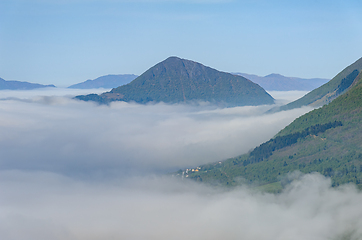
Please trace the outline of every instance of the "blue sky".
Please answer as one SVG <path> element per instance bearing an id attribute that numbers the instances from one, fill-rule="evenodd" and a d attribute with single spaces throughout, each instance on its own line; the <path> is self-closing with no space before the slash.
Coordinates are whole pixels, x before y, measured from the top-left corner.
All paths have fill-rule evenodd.
<path id="1" fill-rule="evenodd" d="M 322 0 L 318 1 L 248 0 L 242 1 L 224 0 L 143 0 L 137 1 L 111 0 L 0 0 L 0 77 L 9 80 L 18 80 L 66 86 L 108 74 L 141 74 L 150 67 L 170 56 L 177 56 L 199 62 L 222 71 L 231 72 L 242 72 L 264 76 L 271 73 L 279 73 L 287 76 L 331 78 L 344 68 L 362 56 L 362 14 L 362 2 L 354 0 L 334 1 Z"/>

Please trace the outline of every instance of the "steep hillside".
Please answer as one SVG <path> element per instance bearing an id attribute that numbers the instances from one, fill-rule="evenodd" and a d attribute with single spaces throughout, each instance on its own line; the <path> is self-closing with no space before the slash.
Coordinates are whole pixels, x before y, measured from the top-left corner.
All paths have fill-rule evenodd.
<path id="1" fill-rule="evenodd" d="M 171 57 L 155 65 L 130 83 L 113 89 L 109 92 L 97 95 L 76 96 L 77 99 L 88 101 L 95 101 L 101 103 L 108 103 L 112 101 L 124 101 L 128 102 L 133 101 L 138 103 L 157 102 L 176 103 L 198 101 L 206 101 L 227 106 L 238 106 L 251 105 L 272 104 L 275 100 L 258 85 L 243 77 L 221 72 L 196 62 L 175 57 Z"/>
<path id="2" fill-rule="evenodd" d="M 197 172 L 188 172 L 188 177 L 200 181 L 232 185 L 236 185 L 241 182 L 252 183 L 257 185 L 276 186 L 282 184 L 287 173 L 298 170 L 304 173 L 317 172 L 332 178 L 333 186 L 337 186 L 343 183 L 352 182 L 362 188 L 362 73 L 360 73 L 342 95 L 323 107 L 312 111 L 300 117 L 280 132 L 276 137 L 254 149 L 250 153 L 226 160 L 220 163 L 211 164 L 200 166 Z M 178 174 L 182 174 L 181 170 Z"/>
<path id="3" fill-rule="evenodd" d="M 82 89 L 103 88 L 107 89 L 114 88 L 127 84 L 134 80 L 137 76 L 138 75 L 130 74 L 122 74 L 120 75 L 108 75 L 99 77 L 93 80 L 89 80 L 76 84 L 69 86 L 68 88 Z"/>
<path id="4" fill-rule="evenodd" d="M 307 94 L 303 97 L 297 100 L 279 108 L 273 110 L 287 110 L 300 107 L 309 105 L 310 106 L 317 107 L 322 106 L 330 102 L 344 92 L 350 86 L 357 76 L 362 70 L 362 57 L 354 63 L 346 68 L 333 78 L 332 80 Z"/>

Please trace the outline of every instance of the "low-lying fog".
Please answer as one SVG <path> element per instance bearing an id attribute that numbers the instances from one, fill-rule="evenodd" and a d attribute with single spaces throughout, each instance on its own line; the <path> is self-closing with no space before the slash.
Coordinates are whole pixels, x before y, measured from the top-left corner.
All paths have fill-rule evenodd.
<path id="1" fill-rule="evenodd" d="M 338 189 L 331 189 L 329 180 L 317 174 L 306 175 L 293 182 L 286 191 L 279 195 L 264 194 L 243 188 L 233 190 L 217 189 L 187 181 L 182 181 L 161 175 L 179 169 L 217 161 L 242 154 L 270 138 L 296 118 L 312 109 L 305 108 L 271 114 L 263 114 L 273 106 L 241 107 L 220 109 L 204 103 L 196 106 L 157 104 L 143 105 L 119 102 L 106 106 L 72 100 L 70 96 L 88 93 L 89 90 L 50 89 L 29 91 L 0 91 L 0 102 L 0 239 L 70 239 L 223 239 L 358 239 L 362 237 L 362 208 L 360 204 L 362 197 L 352 186 L 343 186 Z M 279 105 L 302 96 L 306 92 L 271 92 Z"/>
<path id="2" fill-rule="evenodd" d="M 197 106 L 157 104 L 144 105 L 121 102 L 116 102 L 108 106 L 98 106 L 94 103 L 72 100 L 68 94 L 76 94 L 75 90 L 49 89 L 49 92 L 42 90 L 24 92 L 6 91 L 3 95 L 5 100 L 0 100 L 1 119 L 0 124 L 0 151 L 2 155 L 0 165 L 1 169 L 14 169 L 50 171 L 73 176 L 100 174 L 104 173 L 120 175 L 140 173 L 168 172 L 205 163 L 218 161 L 244 153 L 270 138 L 294 119 L 310 109 L 301 109 L 269 115 L 262 114 L 272 106 L 226 108 L 222 109 L 211 106 L 205 103 Z M 284 93 L 284 99 L 290 97 Z"/>

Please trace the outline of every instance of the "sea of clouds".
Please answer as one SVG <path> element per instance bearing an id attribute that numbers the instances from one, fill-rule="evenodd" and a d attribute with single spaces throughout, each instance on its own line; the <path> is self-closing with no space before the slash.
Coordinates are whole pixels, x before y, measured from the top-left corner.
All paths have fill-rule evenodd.
<path id="1" fill-rule="evenodd" d="M 132 103 L 116 102 L 108 106 L 73 100 L 71 96 L 93 92 L 98 93 L 103 90 L 91 90 L 48 89 L 29 91 L 0 91 L 0 239 L 67 239 L 72 240 L 95 239 L 294 239 L 360 239 L 362 235 L 362 208 L 360 204 L 362 196 L 353 185 L 346 185 L 336 189 L 330 187 L 330 180 L 317 174 L 301 175 L 279 195 L 261 193 L 245 187 L 229 190 L 173 178 L 165 174 L 179 169 L 222 160 L 245 153 L 261 143 L 268 140 L 297 117 L 312 109 L 304 108 L 270 114 L 264 114 L 271 106 L 220 108 L 204 103 L 193 105 L 176 104 L 170 105 L 162 103 L 143 105 Z M 283 104 L 302 96 L 306 92 L 270 92 L 277 100 L 277 104 Z"/>

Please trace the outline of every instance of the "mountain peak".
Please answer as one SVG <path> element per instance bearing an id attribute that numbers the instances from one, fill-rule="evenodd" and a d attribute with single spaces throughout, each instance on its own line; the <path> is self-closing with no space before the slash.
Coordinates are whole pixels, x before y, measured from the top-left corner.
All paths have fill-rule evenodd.
<path id="1" fill-rule="evenodd" d="M 204 101 L 229 106 L 259 105 L 262 104 L 272 104 L 275 100 L 258 85 L 240 76 L 236 76 L 229 73 L 221 72 L 193 61 L 172 56 L 152 67 L 130 83 L 113 89 L 109 92 L 96 97 L 78 96 L 77 98 L 83 100 L 93 100 L 104 103 L 112 101 L 133 101 L 138 103 L 157 102 L 176 103 L 183 102 Z"/>
<path id="2" fill-rule="evenodd" d="M 266 74 L 265 78 L 269 78 L 282 77 L 286 77 L 280 74 L 274 73 L 271 74 L 267 75 Z"/>
<path id="3" fill-rule="evenodd" d="M 169 57 L 162 62 L 164 62 L 172 60 L 184 60 L 182 58 L 175 56 L 171 56 Z"/>
<path id="4" fill-rule="evenodd" d="M 196 66 L 201 67 L 207 67 L 200 63 L 190 60 L 181 58 L 176 56 L 173 56 L 169 57 L 163 61 L 155 65 L 154 67 L 158 67 L 156 66 L 161 65 L 168 67 L 166 68 L 187 68 L 190 70 L 196 67 Z"/>

